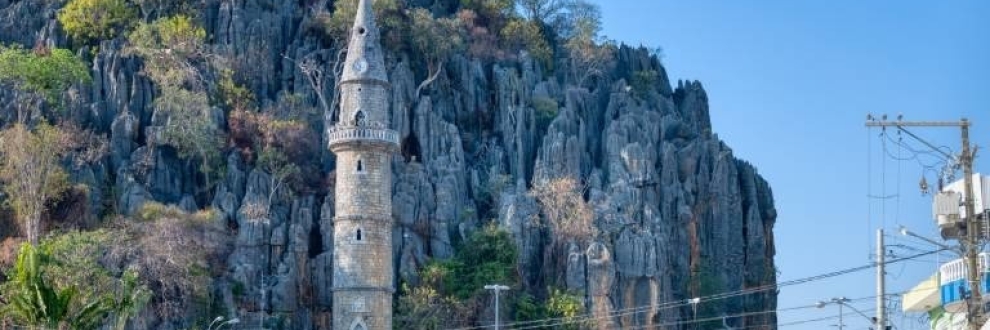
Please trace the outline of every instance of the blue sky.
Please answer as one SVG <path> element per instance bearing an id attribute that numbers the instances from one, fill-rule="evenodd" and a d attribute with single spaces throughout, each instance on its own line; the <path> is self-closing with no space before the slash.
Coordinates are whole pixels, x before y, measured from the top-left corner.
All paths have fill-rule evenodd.
<path id="1" fill-rule="evenodd" d="M 917 161 L 897 161 L 885 156 L 880 131 L 864 128 L 867 113 L 901 115 L 907 120 L 957 120 L 965 116 L 974 122 L 972 137 L 975 143 L 988 148 L 977 161 L 977 171 L 990 172 L 990 19 L 990 1 L 677 1 L 601 0 L 605 36 L 630 44 L 663 47 L 665 64 L 672 81 L 680 79 L 700 80 L 708 92 L 714 131 L 733 148 L 737 156 L 754 163 L 773 188 L 779 215 L 775 233 L 780 280 L 795 279 L 870 263 L 876 228 L 886 227 L 890 235 L 887 243 L 927 248 L 925 243 L 896 236 L 897 225 L 903 224 L 928 237 L 938 236 L 930 214 L 930 197 L 921 196 L 917 187 L 923 171 Z M 801 306 L 838 296 L 853 298 L 875 295 L 874 272 L 867 272 L 781 289 L 779 308 Z M 934 272 L 937 260 L 932 257 L 888 267 L 888 292 L 904 291 Z M 916 133 L 937 144 L 959 151 L 959 132 L 951 129 L 915 129 Z M 808 309 L 779 313 L 780 323 L 837 315 L 836 306 Z M 892 322 L 901 330 L 924 328 L 915 315 L 905 317 L 895 312 Z M 868 321 L 847 312 L 846 329 L 865 329 Z M 889 142 L 885 145 L 891 156 L 909 157 L 912 153 Z M 783 327 L 787 329 L 825 329 L 833 321 Z M 873 300 L 856 302 L 855 306 L 866 311 L 874 308 Z M 867 194 L 893 196 L 885 200 L 867 198 Z M 911 251 L 892 247 L 893 252 L 906 256 Z M 934 183 L 935 175 L 928 171 L 927 181 Z M 922 155 L 925 164 L 937 161 Z M 905 143 L 921 148 L 905 136 Z"/>

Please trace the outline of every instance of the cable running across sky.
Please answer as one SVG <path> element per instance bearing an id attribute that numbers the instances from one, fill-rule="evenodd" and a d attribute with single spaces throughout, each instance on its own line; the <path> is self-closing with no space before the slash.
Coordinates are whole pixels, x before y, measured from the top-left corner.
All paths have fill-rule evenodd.
<path id="1" fill-rule="evenodd" d="M 507 323 L 502 326 L 506 329 L 515 329 L 519 330 L 540 328 L 548 326 L 547 322 L 558 322 L 549 325 L 559 325 L 580 323 L 595 320 L 599 320 L 648 312 L 676 308 L 691 305 L 691 299 L 666 302 L 656 305 L 641 306 L 615 310 L 605 315 L 595 316 L 588 313 L 582 316 L 567 318 L 555 318 Z M 774 285 L 769 285 L 721 293 L 695 298 L 702 302 L 725 299 L 762 292 L 788 286 L 799 285 L 875 268 L 879 264 L 875 262 L 870 264 L 792 280 L 780 282 Z M 939 253 L 947 249 L 939 249 L 885 261 L 884 266 Z M 462 330 L 483 329 L 487 326 L 476 326 L 472 327 L 455 328 L 451 330 Z"/>

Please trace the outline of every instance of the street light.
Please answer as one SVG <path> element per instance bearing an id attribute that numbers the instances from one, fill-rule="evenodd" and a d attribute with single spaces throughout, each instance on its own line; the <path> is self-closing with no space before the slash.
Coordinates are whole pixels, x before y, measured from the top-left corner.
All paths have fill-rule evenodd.
<path id="1" fill-rule="evenodd" d="M 224 325 L 228 325 L 229 324 L 231 325 L 236 324 L 240 322 L 239 318 L 235 318 L 230 320 L 229 320 L 218 325 L 216 329 L 217 330 L 221 329 Z"/>
<path id="2" fill-rule="evenodd" d="M 930 239 L 912 232 L 905 226 L 901 225 L 899 229 L 900 233 L 905 236 L 910 236 L 922 240 L 926 242 L 942 248 L 948 250 L 958 251 L 959 247 L 955 246 L 956 247 L 946 245 Z"/>
<path id="3" fill-rule="evenodd" d="M 495 330 L 499 330 L 499 292 L 505 290 L 509 290 L 509 287 L 503 285 L 493 284 L 484 286 L 484 289 L 489 290 L 493 290 L 495 295 Z"/>
<path id="4" fill-rule="evenodd" d="M 840 313 L 839 316 L 839 323 L 838 328 L 841 330 L 844 328 L 843 319 L 843 306 L 848 307 L 861 316 L 868 320 L 871 324 L 875 324 L 876 320 L 868 316 L 851 305 L 848 304 L 851 300 L 845 297 L 836 297 L 838 298 L 833 298 L 829 301 L 819 301 L 815 307 L 822 308 L 829 304 L 838 304 Z"/>
<path id="5" fill-rule="evenodd" d="M 216 323 L 221 321 L 225 318 L 222 316 L 218 316 L 208 325 L 208 330 L 218 330 L 222 328 L 223 326 L 228 325 L 236 324 L 240 322 L 239 318 L 235 318 L 225 321 L 221 323 L 217 324 Z M 216 327 L 213 326 L 216 324 Z"/>
<path id="6" fill-rule="evenodd" d="M 224 319 L 224 317 L 222 316 L 218 316 L 209 324 L 208 329 L 213 329 L 213 325 L 217 322 L 218 322 Z"/>

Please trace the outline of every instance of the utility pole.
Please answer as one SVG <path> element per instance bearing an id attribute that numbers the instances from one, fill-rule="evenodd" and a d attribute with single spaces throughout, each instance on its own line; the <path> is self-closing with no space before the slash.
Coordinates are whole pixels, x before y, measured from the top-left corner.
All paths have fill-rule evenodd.
<path id="1" fill-rule="evenodd" d="M 505 290 L 509 290 L 509 287 L 503 285 L 493 284 L 491 285 L 486 285 L 484 288 L 488 290 L 493 290 L 495 297 L 495 322 L 494 326 L 495 330 L 499 330 L 499 292 Z"/>
<path id="2" fill-rule="evenodd" d="M 861 316 L 871 322 L 874 322 L 874 320 L 869 318 L 868 316 L 857 309 L 851 305 L 847 304 L 852 301 L 845 297 L 837 297 L 832 299 L 829 301 L 819 301 L 815 306 L 819 308 L 823 308 L 829 304 L 837 304 L 839 307 L 839 322 L 837 326 L 839 330 L 843 330 L 845 325 L 844 322 L 844 307 L 848 307 Z"/>
<path id="3" fill-rule="evenodd" d="M 973 155 L 969 143 L 969 122 L 964 118 L 961 122 L 962 153 L 959 158 L 964 174 L 964 187 L 965 191 L 964 206 L 966 210 L 967 229 L 966 233 L 968 244 L 965 257 L 967 266 L 967 276 L 971 289 L 968 309 L 969 313 L 970 328 L 974 330 L 982 326 L 983 320 L 983 308 L 980 272 L 978 259 L 979 239 L 978 221 L 975 215 L 973 180 Z"/>
<path id="4" fill-rule="evenodd" d="M 842 303 L 838 303 L 839 309 L 839 318 L 838 329 L 840 330 L 844 330 L 843 309 L 844 304 Z"/>
<path id="5" fill-rule="evenodd" d="M 877 288 L 876 307 L 875 330 L 885 330 L 885 258 L 883 228 L 877 230 L 877 245 L 876 249 L 877 267 Z"/>
<path id="6" fill-rule="evenodd" d="M 978 330 L 984 321 L 979 263 L 977 254 L 980 240 L 978 219 L 975 215 L 974 193 L 972 180 L 974 155 L 970 146 L 969 133 L 970 122 L 965 118 L 958 121 L 902 121 L 899 115 L 897 121 L 887 121 L 885 114 L 879 121 L 871 115 L 867 117 L 866 127 L 894 127 L 941 154 L 949 160 L 956 158 L 907 130 L 906 127 L 957 127 L 961 129 L 961 137 L 962 149 L 957 161 L 964 172 L 964 181 L 965 197 L 963 202 L 966 212 L 966 231 L 965 236 L 957 238 L 965 252 L 964 257 L 967 270 L 967 280 L 969 284 L 970 293 L 967 299 L 967 321 L 969 330 Z"/>

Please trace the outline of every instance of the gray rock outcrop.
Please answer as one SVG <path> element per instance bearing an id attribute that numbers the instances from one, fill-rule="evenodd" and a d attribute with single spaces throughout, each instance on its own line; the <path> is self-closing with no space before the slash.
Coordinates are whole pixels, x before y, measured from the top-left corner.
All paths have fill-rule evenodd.
<path id="1" fill-rule="evenodd" d="M 396 279 L 417 284 L 417 271 L 431 259 L 455 256 L 459 243 L 483 224 L 494 221 L 510 232 L 519 253 L 518 268 L 523 291 L 543 292 L 552 284 L 583 295 L 586 310 L 599 320 L 596 329 L 639 328 L 687 329 L 676 322 L 694 316 L 686 299 L 775 284 L 773 229 L 776 217 L 771 188 L 752 165 L 737 158 L 712 130 L 707 93 L 698 81 L 671 83 L 658 59 L 645 50 L 621 46 L 607 73 L 585 87 L 576 87 L 525 56 L 495 63 L 455 55 L 447 62 L 440 77 L 416 96 L 418 83 L 425 78 L 408 54 L 388 55 L 391 121 L 403 144 L 393 161 L 393 203 Z M 107 161 L 74 171 L 74 180 L 112 193 L 113 203 L 91 199 L 93 213 L 112 203 L 120 214 L 136 214 L 145 203 L 153 201 L 193 210 L 211 206 L 225 223 L 235 243 L 223 276 L 213 279 L 225 293 L 222 305 L 246 322 L 296 329 L 329 329 L 332 303 L 333 189 L 333 160 L 329 153 L 314 154 L 330 179 L 300 189 L 273 192 L 273 177 L 235 149 L 224 154 L 223 174 L 214 182 L 205 181 L 194 164 L 181 158 L 175 150 L 155 139 L 162 120 L 154 108 L 155 86 L 141 74 L 142 61 L 123 52 L 123 39 L 101 42 L 90 57 L 93 83 L 83 88 L 81 101 L 68 109 L 74 120 L 108 138 Z M 200 4 L 198 17 L 217 53 L 230 59 L 239 81 L 244 81 L 262 106 L 275 104 L 286 95 L 297 95 L 305 106 L 319 107 L 317 96 L 294 60 L 313 55 L 327 72 L 332 72 L 332 41 L 311 26 L 319 23 L 313 12 L 331 10 L 333 1 L 207 0 Z M 582 197 L 592 209 L 596 235 L 586 242 L 567 242 L 562 250 L 547 248 L 554 240 L 538 201 L 528 191 L 541 180 L 574 177 L 586 187 Z M 55 19 L 56 2 L 39 0 L 0 0 L 0 41 L 31 46 L 37 42 L 68 47 Z M 768 291 L 700 303 L 698 312 L 716 315 L 775 309 L 776 292 Z M 769 313 L 733 320 L 736 327 L 776 323 Z M 655 84 L 644 86 L 628 83 L 642 72 L 656 74 Z M 6 107 L 14 91 L 0 87 L 0 107 Z M 560 254 L 552 258 L 564 262 L 559 270 L 547 264 L 547 251 Z M 325 93 L 332 96 L 335 77 L 325 76 Z M 146 328 L 169 327 L 145 319 Z M 559 284 L 546 270 L 559 271 Z M 322 131 L 323 122 L 313 122 L 312 129 Z M 218 122 L 228 122 L 217 109 Z M 0 124 L 11 122 L 0 114 Z"/>

